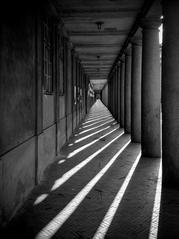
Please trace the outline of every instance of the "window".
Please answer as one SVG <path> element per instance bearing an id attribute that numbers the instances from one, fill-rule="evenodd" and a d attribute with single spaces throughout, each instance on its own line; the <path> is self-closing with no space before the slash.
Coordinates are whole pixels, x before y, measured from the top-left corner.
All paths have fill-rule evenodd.
<path id="1" fill-rule="evenodd" d="M 48 94 L 53 92 L 53 62 L 52 57 L 53 57 L 52 38 L 52 25 L 49 20 L 50 19 L 46 19 L 43 23 L 43 84 L 44 92 Z"/>
<path id="2" fill-rule="evenodd" d="M 72 73 L 73 87 L 73 103 L 75 106 L 77 102 L 76 101 L 76 69 L 75 60 L 74 51 L 72 50 L 71 58 L 72 64 Z"/>
<path id="3" fill-rule="evenodd" d="M 64 94 L 64 76 L 65 78 L 64 73 L 64 37 L 62 35 L 58 34 L 58 59 L 59 69 L 58 67 L 59 71 L 58 75 L 59 77 L 59 94 L 62 95 Z"/>
<path id="4" fill-rule="evenodd" d="M 63 40 L 63 55 L 64 57 L 63 62 L 63 66 L 64 76 L 63 80 L 64 84 L 64 91 L 66 90 L 67 84 L 67 77 L 68 63 L 68 55 L 67 42 L 67 38 L 64 37 Z"/>

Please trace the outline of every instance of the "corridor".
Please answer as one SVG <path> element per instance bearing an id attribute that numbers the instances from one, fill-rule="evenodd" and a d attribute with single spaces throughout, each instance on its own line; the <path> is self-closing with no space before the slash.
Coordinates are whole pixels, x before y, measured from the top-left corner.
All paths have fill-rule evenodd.
<path id="1" fill-rule="evenodd" d="M 6 1 L 2 3 L 0 9 L 0 232 L 0 237 L 24 239 L 138 239 L 179 239 L 179 234 L 179 66 L 179 0 L 42 0 Z"/>
<path id="2" fill-rule="evenodd" d="M 86 239 L 91 238 L 95 239 L 106 238 L 139 238 L 143 239 L 148 238 L 152 239 L 156 238 L 157 233 L 160 204 L 161 182 L 161 166 L 160 159 L 141 158 L 140 144 L 131 143 L 130 134 L 126 134 L 99 99 L 90 110 L 86 117 L 67 145 L 63 147 L 55 162 L 48 167 L 43 180 L 33 191 L 18 214 L 11 223 L 4 234 L 10 238 L 30 238 L 42 239 L 49 238 L 82 238 Z"/>

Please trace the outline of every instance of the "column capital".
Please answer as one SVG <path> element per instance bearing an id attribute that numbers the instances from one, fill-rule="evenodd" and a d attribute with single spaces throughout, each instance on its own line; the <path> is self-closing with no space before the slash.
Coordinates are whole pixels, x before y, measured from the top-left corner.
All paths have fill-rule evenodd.
<path id="1" fill-rule="evenodd" d="M 122 63 L 126 62 L 125 61 L 125 55 L 124 54 L 120 57 L 119 61 Z"/>
<path id="2" fill-rule="evenodd" d="M 118 68 L 120 68 L 121 64 L 121 60 L 120 59 L 117 63 Z"/>
<path id="3" fill-rule="evenodd" d="M 126 56 L 131 56 L 131 52 L 132 54 L 131 49 L 131 43 L 129 43 L 128 47 L 124 50 L 126 51 L 124 51 Z"/>
<path id="4" fill-rule="evenodd" d="M 161 23 L 161 19 L 158 17 L 151 17 L 149 18 L 142 18 L 140 21 L 140 25 L 145 31 L 145 29 L 149 29 L 160 30 L 158 29 Z"/>
<path id="5" fill-rule="evenodd" d="M 131 38 L 131 44 L 134 45 L 141 46 L 142 44 L 142 37 L 139 36 L 135 36 Z"/>
<path id="6" fill-rule="evenodd" d="M 118 67 L 117 63 L 114 68 L 116 71 Z"/>

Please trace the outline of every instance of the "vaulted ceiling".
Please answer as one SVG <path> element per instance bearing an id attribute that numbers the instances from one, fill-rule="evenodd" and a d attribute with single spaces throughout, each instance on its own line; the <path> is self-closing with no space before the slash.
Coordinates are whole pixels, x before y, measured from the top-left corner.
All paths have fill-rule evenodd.
<path id="1" fill-rule="evenodd" d="M 133 27 L 138 16 L 145 4 L 149 2 L 145 0 L 56 0 L 57 6 L 72 43 L 77 53 L 85 71 L 93 83 L 94 89 L 99 90 L 103 87 L 110 71 L 116 59 Z"/>

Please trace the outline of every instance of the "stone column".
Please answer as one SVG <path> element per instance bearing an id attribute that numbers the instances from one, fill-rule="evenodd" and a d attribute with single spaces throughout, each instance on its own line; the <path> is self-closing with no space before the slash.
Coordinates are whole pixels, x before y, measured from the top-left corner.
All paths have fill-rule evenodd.
<path id="1" fill-rule="evenodd" d="M 115 119 L 115 71 L 113 71 L 113 79 L 112 77 L 113 83 L 113 116 Z"/>
<path id="2" fill-rule="evenodd" d="M 110 95 L 111 103 L 111 113 L 113 113 L 113 94 L 112 81 L 112 75 L 110 79 L 111 89 Z"/>
<path id="3" fill-rule="evenodd" d="M 125 96 L 124 107 L 124 128 L 126 133 L 131 133 L 131 48 L 130 45 L 126 51 L 125 60 L 125 93 L 124 98 Z"/>
<path id="4" fill-rule="evenodd" d="M 108 80 L 108 108 L 111 113 L 111 83 L 109 78 Z"/>
<path id="5" fill-rule="evenodd" d="M 125 58 L 123 58 L 125 57 L 121 58 L 121 64 L 120 79 L 120 127 L 124 128 L 124 87 L 125 71 Z"/>
<path id="6" fill-rule="evenodd" d="M 131 73 L 132 71 L 131 78 L 131 137 L 132 141 L 136 143 L 140 143 L 141 141 L 141 80 L 142 60 L 142 41 L 137 38 L 133 38 L 132 43 L 132 68 Z"/>
<path id="7" fill-rule="evenodd" d="M 179 28 L 177 23 L 179 22 L 179 1 L 175 0 L 169 1 L 163 1 L 163 12 L 164 16 L 163 23 L 164 30 L 163 35 L 162 65 L 162 114 L 163 118 L 162 131 L 162 136 L 163 168 L 163 182 L 166 184 L 172 183 L 179 184 Z"/>
<path id="8" fill-rule="evenodd" d="M 118 118 L 118 77 L 117 72 L 118 68 L 116 65 L 115 70 L 115 117 L 116 121 Z"/>
<path id="9" fill-rule="evenodd" d="M 117 79 L 118 83 L 117 90 L 118 97 L 117 98 L 118 102 L 117 107 L 118 114 L 117 117 L 117 121 L 120 122 L 120 110 L 121 112 L 120 107 L 120 63 L 118 63 L 117 74 Z"/>
<path id="10" fill-rule="evenodd" d="M 112 84 L 112 96 L 111 94 L 112 98 L 112 114 L 114 117 L 114 75 L 112 74 L 111 82 Z"/>
<path id="11" fill-rule="evenodd" d="M 114 119 L 116 116 L 116 112 L 115 109 L 116 111 L 115 106 L 115 99 L 116 101 L 115 96 L 116 98 L 115 89 L 116 89 L 115 86 L 115 71 L 114 69 L 113 76 L 113 115 Z"/>
<path id="12" fill-rule="evenodd" d="M 141 137 L 142 151 L 142 155 L 148 157 L 161 157 L 161 151 L 160 128 L 160 103 L 161 95 L 160 90 L 161 86 L 160 75 L 160 65 L 159 42 L 159 32 L 158 28 L 159 26 L 159 22 L 147 19 L 142 22 L 143 32 L 143 39 L 142 62 L 142 100 L 141 102 L 142 106 L 141 110 L 142 110 L 141 118 L 142 122 L 142 133 Z"/>

